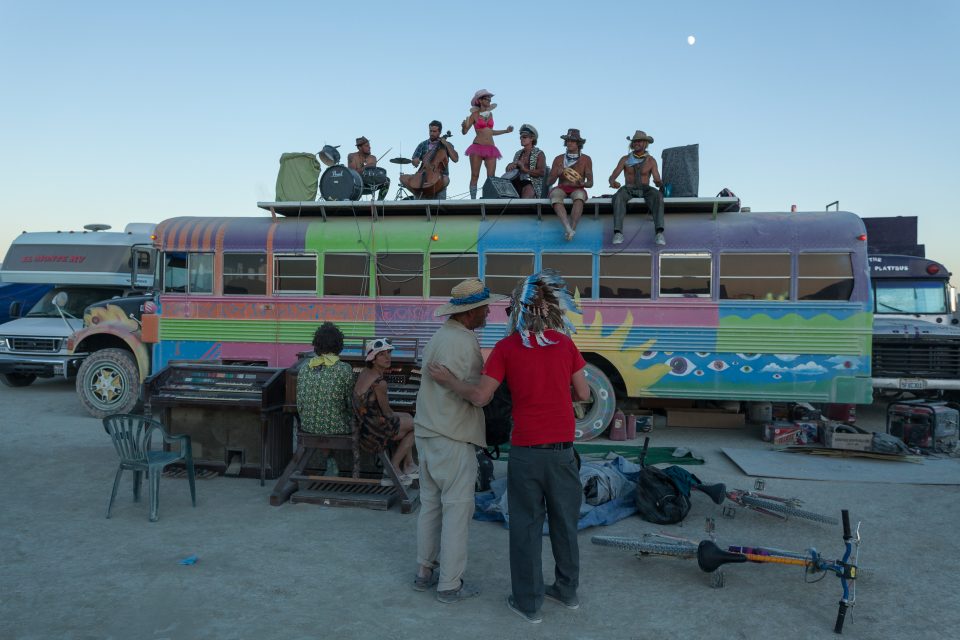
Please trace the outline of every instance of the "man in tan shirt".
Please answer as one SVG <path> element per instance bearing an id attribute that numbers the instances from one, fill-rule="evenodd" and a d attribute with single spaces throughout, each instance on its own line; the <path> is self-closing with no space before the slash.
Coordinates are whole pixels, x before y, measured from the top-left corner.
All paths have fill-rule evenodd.
<path id="1" fill-rule="evenodd" d="M 467 558 L 468 529 L 474 510 L 474 489 L 477 471 L 476 446 L 486 446 L 483 410 L 438 384 L 429 376 L 423 375 L 418 393 L 414 432 L 420 465 L 420 508 L 418 520 L 418 570 L 412 588 L 422 592 L 437 583 L 437 600 L 444 603 L 454 603 L 479 594 L 479 590 L 463 581 Z M 423 353 L 423 370 L 431 363 L 443 364 L 460 379 L 474 383 L 480 380 L 483 360 L 474 330 L 484 326 L 490 303 L 505 298 L 490 293 L 480 280 L 470 279 L 453 287 L 450 301 L 435 311 L 436 316 L 450 316 L 431 339 Z"/>

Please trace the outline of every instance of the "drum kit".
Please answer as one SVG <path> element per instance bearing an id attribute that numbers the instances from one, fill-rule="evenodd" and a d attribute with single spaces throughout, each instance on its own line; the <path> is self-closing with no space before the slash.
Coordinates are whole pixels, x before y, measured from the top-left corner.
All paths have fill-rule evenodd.
<path id="1" fill-rule="evenodd" d="M 319 186 L 322 199 L 329 201 L 359 201 L 362 195 L 376 193 L 389 182 L 386 169 L 381 167 L 366 167 L 362 172 L 358 172 L 340 163 L 340 154 L 337 150 L 338 146 L 325 145 L 318 154 L 320 161 L 328 167 L 320 177 Z M 400 165 L 412 164 L 412 159 L 397 157 L 388 161 Z M 403 199 L 409 195 L 404 187 L 400 185 L 395 200 Z"/>

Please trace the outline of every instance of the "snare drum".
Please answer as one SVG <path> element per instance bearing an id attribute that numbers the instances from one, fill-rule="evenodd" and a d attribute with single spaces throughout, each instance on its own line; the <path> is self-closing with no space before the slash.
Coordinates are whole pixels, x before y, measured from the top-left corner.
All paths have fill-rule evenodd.
<path id="1" fill-rule="evenodd" d="M 363 183 L 361 175 L 357 172 L 342 165 L 334 165 L 325 170 L 320 179 L 319 185 L 322 198 L 329 201 L 355 201 L 360 199 L 363 189 Z"/>
<path id="2" fill-rule="evenodd" d="M 367 167 L 362 171 L 363 191 L 368 192 L 377 191 L 383 186 L 389 183 L 386 169 L 381 167 Z"/>

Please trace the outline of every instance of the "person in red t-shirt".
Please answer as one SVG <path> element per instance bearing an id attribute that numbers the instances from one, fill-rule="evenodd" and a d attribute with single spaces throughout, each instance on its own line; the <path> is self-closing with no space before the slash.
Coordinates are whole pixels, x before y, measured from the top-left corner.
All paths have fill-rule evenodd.
<path id="1" fill-rule="evenodd" d="M 429 365 L 428 372 L 438 382 L 479 407 L 488 403 L 499 385 L 505 382 L 511 391 L 514 424 L 508 468 L 508 490 L 512 594 L 507 599 L 509 608 L 531 623 L 541 622 L 540 608 L 545 597 L 572 609 L 578 608 L 579 560 L 577 525 L 583 492 L 573 448 L 575 421 L 572 400 L 588 400 L 589 391 L 583 370 L 586 362 L 567 333 L 573 329 L 563 312 L 575 308 L 561 276 L 550 269 L 527 278 L 514 292 L 509 315 L 509 335 L 497 343 L 487 361 L 480 382 L 472 385 L 456 378 L 442 365 Z M 544 587 L 541 556 L 543 520 L 547 519 L 555 562 L 555 582 Z"/>

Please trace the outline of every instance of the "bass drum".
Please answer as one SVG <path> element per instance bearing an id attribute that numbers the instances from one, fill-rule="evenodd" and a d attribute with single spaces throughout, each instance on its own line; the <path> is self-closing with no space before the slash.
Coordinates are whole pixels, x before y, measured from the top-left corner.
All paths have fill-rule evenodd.
<path id="1" fill-rule="evenodd" d="M 325 170 L 320 179 L 320 192 L 323 199 L 329 201 L 358 201 L 362 195 L 363 185 L 361 174 L 343 165 L 334 165 Z"/>

